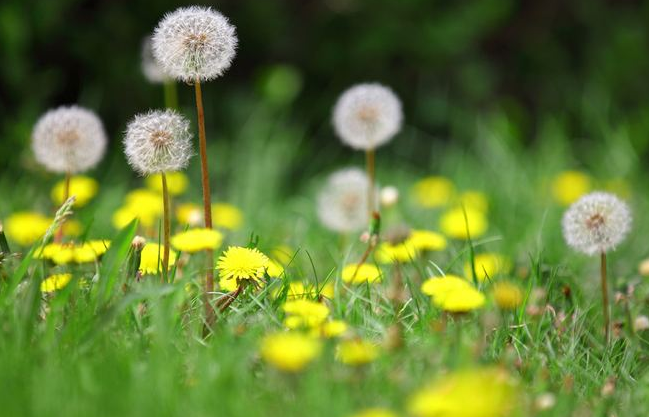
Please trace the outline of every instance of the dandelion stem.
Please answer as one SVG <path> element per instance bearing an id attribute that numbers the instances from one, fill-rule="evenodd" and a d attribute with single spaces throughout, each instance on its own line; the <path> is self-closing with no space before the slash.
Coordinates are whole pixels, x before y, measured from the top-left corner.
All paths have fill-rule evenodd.
<path id="1" fill-rule="evenodd" d="M 605 343 L 608 345 L 610 341 L 610 321 L 609 306 L 608 293 L 607 276 L 606 257 L 606 253 L 602 252 L 600 257 L 601 263 L 600 262 L 601 284 L 603 307 L 604 320 L 605 328 Z"/>
<path id="2" fill-rule="evenodd" d="M 207 164 L 205 122 L 204 119 L 204 112 L 200 80 L 196 79 L 194 83 L 198 122 L 199 136 L 199 145 L 201 164 L 202 183 L 205 227 L 212 230 L 211 201 L 208 166 Z M 206 321 L 209 327 L 214 321 L 215 317 L 215 313 L 209 301 L 209 294 L 213 292 L 214 288 L 213 263 L 213 250 L 206 250 L 207 266 L 204 297 Z"/>
<path id="3" fill-rule="evenodd" d="M 372 149 L 367 149 L 365 154 L 366 156 L 366 170 L 369 182 L 368 193 L 368 212 L 370 219 L 375 209 L 374 205 L 375 199 L 374 193 L 375 189 L 375 151 L 372 147 Z"/>
<path id="4" fill-rule="evenodd" d="M 64 189 L 63 202 L 64 203 L 67 201 L 70 196 L 70 186 L 71 176 L 70 172 L 66 172 L 65 177 Z M 60 226 L 60 227 L 57 232 L 55 237 L 55 241 L 56 243 L 60 243 L 62 241 L 63 237 L 63 225 L 64 221 L 63 221 Z"/>
<path id="5" fill-rule="evenodd" d="M 170 205 L 166 174 L 163 172 L 161 173 L 163 194 L 163 242 L 164 248 L 163 252 L 162 265 L 163 272 L 162 277 L 163 282 L 169 281 L 167 275 L 168 273 L 170 245 Z"/>

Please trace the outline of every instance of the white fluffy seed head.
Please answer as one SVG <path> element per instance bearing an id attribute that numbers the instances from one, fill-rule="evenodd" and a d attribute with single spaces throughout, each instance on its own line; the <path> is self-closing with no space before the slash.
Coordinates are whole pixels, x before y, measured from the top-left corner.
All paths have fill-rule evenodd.
<path id="1" fill-rule="evenodd" d="M 333 122 L 335 130 L 342 142 L 355 149 L 365 150 L 374 149 L 390 141 L 400 130 L 403 118 L 401 102 L 391 89 L 380 84 L 373 83 L 355 85 L 344 92 L 339 98 L 333 110 Z"/>
<path id="2" fill-rule="evenodd" d="M 151 36 L 147 36 L 142 42 L 141 61 L 141 65 L 142 73 L 149 82 L 156 84 L 163 83 L 170 79 L 170 78 L 164 71 L 153 55 L 152 44 L 152 40 Z"/>
<path id="3" fill-rule="evenodd" d="M 237 39 L 235 27 L 229 23 L 228 19 L 218 12 L 209 8 L 192 6 L 185 8 L 180 8 L 171 13 L 166 14 L 155 29 L 152 40 L 153 52 L 154 56 L 164 71 L 172 77 L 185 82 L 206 81 L 219 77 L 229 68 L 236 53 Z"/>
<path id="4" fill-rule="evenodd" d="M 93 167 L 102 159 L 106 147 L 107 139 L 102 122 L 94 112 L 78 106 L 63 106 L 46 112 L 37 122 L 32 133 L 32 148 L 37 161 L 50 171 L 60 173 L 77 173 L 85 171 Z"/>
<path id="5" fill-rule="evenodd" d="M 607 252 L 622 242 L 630 230 L 632 218 L 630 210 L 626 203 L 610 193 L 600 192 L 593 192 L 581 198 L 576 202 L 565 212 L 562 222 L 564 238 L 569 246 L 588 255 L 595 255 Z"/>
<path id="6" fill-rule="evenodd" d="M 151 111 L 147 113 L 138 115 L 128 124 L 124 139 L 125 154 L 130 165 L 137 172 L 143 175 L 181 170 L 186 167 L 193 153 L 192 150 L 190 124 L 188 120 L 172 109 Z"/>
<path id="7" fill-rule="evenodd" d="M 317 210 L 320 220 L 327 228 L 340 233 L 345 233 L 358 231 L 368 226 L 368 204 L 367 204 L 369 181 L 366 174 L 362 170 L 354 168 L 346 168 L 338 171 L 330 175 L 325 186 L 318 195 L 317 204 Z"/>

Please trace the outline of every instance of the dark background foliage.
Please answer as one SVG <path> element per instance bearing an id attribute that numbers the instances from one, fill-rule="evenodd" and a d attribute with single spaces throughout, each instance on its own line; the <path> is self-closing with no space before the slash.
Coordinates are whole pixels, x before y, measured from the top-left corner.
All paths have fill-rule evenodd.
<path id="1" fill-rule="evenodd" d="M 587 143 L 612 125 L 622 126 L 639 153 L 645 150 L 649 136 L 649 44 L 649 2 L 588 0 L 471 0 L 450 2 L 425 0 L 226 0 L 198 3 L 217 7 L 237 26 L 240 43 L 239 55 L 226 75 L 206 86 L 209 131 L 219 133 L 227 142 L 246 121 L 246 112 L 257 105 L 272 107 L 276 113 L 304 126 L 301 159 L 312 159 L 316 151 L 339 152 L 329 125 L 330 109 L 337 95 L 352 83 L 373 79 L 392 86 L 404 100 L 407 123 L 404 135 L 430 138 L 434 142 L 474 140 L 473 121 L 482 114 L 504 114 L 520 143 L 533 143 L 551 122 L 555 132 L 573 140 L 577 147 Z M 112 140 L 112 159 L 121 158 L 118 141 L 128 119 L 136 112 L 162 105 L 162 87 L 148 83 L 140 73 L 140 40 L 151 31 L 164 13 L 191 2 L 172 0 L 3 0 L 0 6 L 0 161 L 4 176 L 33 165 L 27 144 L 32 126 L 40 114 L 54 105 L 78 103 L 96 110 L 104 120 Z M 191 88 L 179 86 L 181 102 L 189 114 L 193 100 Z M 417 146 L 428 146 L 429 141 L 419 141 Z"/>

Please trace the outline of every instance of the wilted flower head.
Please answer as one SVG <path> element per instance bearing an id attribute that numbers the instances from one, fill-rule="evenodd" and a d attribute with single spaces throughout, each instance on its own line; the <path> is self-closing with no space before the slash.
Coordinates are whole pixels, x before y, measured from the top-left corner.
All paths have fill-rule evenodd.
<path id="1" fill-rule="evenodd" d="M 147 36 L 142 43 L 141 68 L 143 74 L 148 81 L 152 83 L 162 83 L 166 81 L 170 78 L 164 71 L 153 55 L 152 44 L 152 36 Z"/>
<path id="2" fill-rule="evenodd" d="M 236 52 L 237 40 L 235 29 L 222 14 L 210 8 L 192 6 L 185 8 L 180 8 L 171 13 L 166 14 L 155 29 L 152 40 L 153 54 L 161 66 L 164 72 L 175 78 L 186 82 L 205 81 L 218 77 L 229 68 Z"/>
<path id="3" fill-rule="evenodd" d="M 133 169 L 143 175 L 172 171 L 182 170 L 186 167 L 192 154 L 191 133 L 189 127 L 189 121 L 175 111 L 169 109 L 162 111 L 158 110 L 138 115 L 128 124 L 124 140 L 125 152 L 129 163 Z"/>
<path id="4" fill-rule="evenodd" d="M 320 220 L 326 227 L 334 231 L 343 233 L 357 231 L 367 226 L 369 220 L 367 210 L 368 191 L 369 183 L 367 176 L 362 170 L 354 168 L 348 168 L 337 171 L 330 176 L 324 188 L 318 196 L 317 209 Z"/>
<path id="5" fill-rule="evenodd" d="M 63 106 L 46 112 L 38 121 L 32 133 L 32 148 L 38 162 L 51 171 L 61 173 L 80 173 L 93 167 L 103 158 L 107 140 L 101 120 L 94 112 L 77 106 Z"/>
<path id="6" fill-rule="evenodd" d="M 333 115 L 333 123 L 337 134 L 344 143 L 355 149 L 367 150 L 376 148 L 388 142 L 400 130 L 403 116 L 401 102 L 391 89 L 377 83 L 369 84 L 356 85 L 345 91 L 339 98 L 334 108 Z"/>
<path id="7" fill-rule="evenodd" d="M 588 255 L 594 255 L 606 252 L 612 249 L 624 240 L 630 229 L 631 223 L 631 213 L 628 205 L 612 194 L 601 192 L 594 192 L 581 198 L 576 202 L 565 212 L 562 222 L 564 238 L 569 246 Z"/>

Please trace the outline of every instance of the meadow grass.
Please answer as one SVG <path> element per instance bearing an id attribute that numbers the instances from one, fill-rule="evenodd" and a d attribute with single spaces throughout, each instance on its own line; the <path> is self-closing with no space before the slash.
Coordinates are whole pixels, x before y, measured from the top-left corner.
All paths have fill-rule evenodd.
<path id="1" fill-rule="evenodd" d="M 436 173 L 452 179 L 460 189 L 482 189 L 490 199 L 488 234 L 472 241 L 474 252 L 499 252 L 513 261 L 511 277 L 524 289 L 525 302 L 513 312 L 500 312 L 491 302 L 484 309 L 462 316 L 448 316 L 433 306 L 420 289 L 421 281 L 441 271 L 460 275 L 472 249 L 464 241 L 451 241 L 447 249 L 400 267 L 407 298 L 397 311 L 388 290 L 396 272 L 394 267 L 383 267 L 385 278 L 381 284 L 348 285 L 339 278 L 342 265 L 355 262 L 366 247 L 353 235 L 344 240 L 320 226 L 315 216 L 314 197 L 326 169 L 341 159 L 335 152 L 324 152 L 307 166 L 294 166 L 292 156 L 309 150 L 304 130 L 283 118 L 276 119 L 263 108 L 255 108 L 237 136 L 227 141 L 217 137 L 209 145 L 210 158 L 219 157 L 214 174 L 220 180 L 216 200 L 234 203 L 245 212 L 245 226 L 227 236 L 223 248 L 230 244 L 244 246 L 256 235 L 262 252 L 284 243 L 295 250 L 284 276 L 260 290 L 249 289 L 218 318 L 212 336 L 202 339 L 203 313 L 200 288 L 204 275 L 200 255 L 192 259 L 175 282 L 164 285 L 150 275 L 137 282 L 125 272 L 137 223 L 116 232 L 109 219 L 126 192 L 143 181 L 126 174 L 121 161 L 110 161 L 96 175 L 102 186 L 97 197 L 74 215 L 86 226 L 88 237 L 112 239 L 112 246 L 97 265 L 72 267 L 73 283 L 52 295 L 41 295 L 38 284 L 51 272 L 51 265 L 32 257 L 36 248 L 19 248 L 21 253 L 4 257 L 1 268 L 0 313 L 0 408 L 5 416 L 114 416 L 149 415 L 234 416 L 346 416 L 367 407 L 384 407 L 406 416 L 407 399 L 424 384 L 455 369 L 498 363 L 521 381 L 522 416 L 647 416 L 647 333 L 631 333 L 626 314 L 633 318 L 646 312 L 648 292 L 636 266 L 647 254 L 643 243 L 649 223 L 642 217 L 649 204 L 641 184 L 646 175 L 627 141 L 609 142 L 581 154 L 579 158 L 591 174 L 603 181 L 622 176 L 632 189 L 629 201 L 637 217 L 629 240 L 610 255 L 609 272 L 613 291 L 623 291 L 631 283 L 636 291 L 626 302 L 613 305 L 613 321 L 625 323 L 620 335 L 608 347 L 603 342 L 597 263 L 566 248 L 559 223 L 564 209 L 549 200 L 547 184 L 557 172 L 577 164 L 571 144 L 561 135 L 536 140 L 528 149 L 505 129 L 502 120 L 475 122 L 475 139 L 434 146 L 435 155 L 420 155 L 422 133 L 408 130 L 377 156 L 377 181 L 397 186 L 402 193 L 398 205 L 383 211 L 384 228 L 401 223 L 436 231 L 440 210 L 424 210 L 412 204 L 408 191 L 417 178 Z M 335 360 L 335 341 L 326 341 L 321 356 L 301 373 L 286 376 L 260 360 L 259 345 L 262 335 L 282 329 L 283 313 L 280 308 L 291 279 L 318 284 L 334 282 L 335 292 L 330 303 L 333 317 L 346 320 L 356 335 L 381 343 L 397 321 L 403 328 L 403 347 L 384 351 L 375 362 L 360 368 L 346 366 Z M 0 216 L 4 217 L 22 208 L 49 207 L 49 176 L 44 182 L 27 175 L 16 178 L 2 175 L 0 185 Z M 546 290 L 548 308 L 533 316 L 527 309 L 537 287 Z M 535 400 L 549 392 L 555 396 L 557 405 L 540 411 Z M 200 202 L 200 187 L 191 187 L 182 200 Z M 197 165 L 188 171 L 194 185 L 200 178 Z M 361 154 L 342 158 L 361 165 Z"/>

